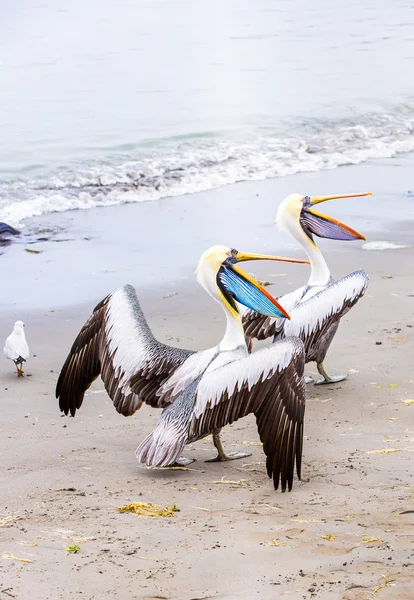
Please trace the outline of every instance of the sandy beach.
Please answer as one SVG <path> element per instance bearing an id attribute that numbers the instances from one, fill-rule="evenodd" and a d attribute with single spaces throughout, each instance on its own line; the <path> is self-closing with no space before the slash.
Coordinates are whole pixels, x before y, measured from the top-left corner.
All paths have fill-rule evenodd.
<path id="1" fill-rule="evenodd" d="M 17 380 L 11 363 L 2 360 L 0 374 L 2 412 L 0 446 L 2 482 L 0 493 L 0 600 L 157 599 L 180 600 L 233 599 L 412 600 L 414 593 L 414 406 L 404 402 L 414 398 L 413 341 L 414 332 L 413 229 L 413 154 L 353 167 L 231 186 L 206 193 L 145 203 L 43 216 L 28 221 L 21 240 L 2 250 L 0 265 L 2 273 L 0 339 L 4 341 L 17 317 L 25 320 L 27 337 L 33 356 L 25 367 L 26 377 Z M 296 479 L 291 493 L 276 492 L 266 474 L 254 419 L 246 418 L 225 429 L 222 442 L 228 450 L 243 449 L 253 453 L 250 458 L 223 464 L 203 462 L 214 455 L 210 438 L 186 447 L 186 455 L 197 459 L 187 470 L 151 470 L 136 464 L 134 449 L 156 423 L 160 413 L 146 407 L 128 419 L 117 414 L 99 379 L 91 388 L 76 418 L 61 417 L 54 394 L 57 376 L 73 340 L 98 300 L 124 282 L 135 285 L 151 328 L 159 339 L 183 347 L 199 349 L 217 344 L 225 325 L 220 309 L 194 281 L 194 270 L 201 252 L 212 243 L 224 243 L 246 251 L 283 253 L 302 258 L 302 251 L 272 225 L 278 203 L 290 191 L 315 194 L 373 190 L 373 199 L 331 202 L 324 210 L 367 235 L 367 241 L 399 242 L 407 247 L 385 251 L 365 251 L 360 243 L 321 242 L 320 246 L 336 279 L 362 267 L 371 276 L 367 294 L 343 320 L 324 364 L 334 374 L 348 372 L 348 380 L 333 387 L 308 385 L 302 482 Z M 293 290 L 307 281 L 307 266 L 256 263 L 250 268 L 258 278 L 272 282 L 268 290 L 277 295 Z M 151 519 L 117 512 L 117 507 L 133 501 L 180 507 L 173 517 Z M 79 545 L 78 553 L 67 553 L 67 546 Z M 308 365 L 307 373 L 316 377 L 315 365 Z M 156 235 L 162 222 L 163 239 Z"/>

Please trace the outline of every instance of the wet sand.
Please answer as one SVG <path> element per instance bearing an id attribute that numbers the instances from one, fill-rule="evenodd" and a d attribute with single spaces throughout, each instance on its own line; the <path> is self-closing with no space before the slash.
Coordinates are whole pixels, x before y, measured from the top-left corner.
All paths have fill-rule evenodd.
<path id="1" fill-rule="evenodd" d="M 386 167 L 377 164 L 296 177 L 278 181 L 244 184 L 202 195 L 207 200 L 196 209 L 192 196 L 154 203 L 48 216 L 43 221 L 60 228 L 54 239 L 73 238 L 72 242 L 33 244 L 42 254 L 26 254 L 23 243 L 6 248 L 0 258 L 4 281 L 10 281 L 9 293 L 3 288 L 0 339 L 5 339 L 15 318 L 23 318 L 33 357 L 26 366 L 27 378 L 16 379 L 12 365 L 3 359 L 0 376 L 2 411 L 0 446 L 3 485 L 0 492 L 0 520 L 12 515 L 21 518 L 0 527 L 0 598 L 67 600 L 168 598 L 172 600 L 278 598 L 364 600 L 368 598 L 412 600 L 414 585 L 414 480 L 413 475 L 414 407 L 402 401 L 414 398 L 413 343 L 414 313 L 413 248 L 368 252 L 358 243 L 322 243 L 332 272 L 338 278 L 361 267 L 371 275 L 368 293 L 344 319 L 324 364 L 333 374 L 349 372 L 349 380 L 335 386 L 308 386 L 302 482 L 295 479 L 292 493 L 275 492 L 265 473 L 264 458 L 252 417 L 225 428 L 223 439 L 226 448 L 251 450 L 252 457 L 223 464 L 203 462 L 214 455 L 210 439 L 188 446 L 185 455 L 197 458 L 187 471 L 152 471 L 136 464 L 134 449 L 156 423 L 160 413 L 146 407 L 128 420 L 116 413 L 99 380 L 89 391 L 82 408 L 74 419 L 60 416 L 53 392 L 58 374 L 71 343 L 96 302 L 122 282 L 136 285 L 151 327 L 160 339 L 188 348 L 205 348 L 218 342 L 224 326 L 221 310 L 192 279 L 200 251 L 213 242 L 229 243 L 245 250 L 302 254 L 270 225 L 283 189 L 318 193 L 362 191 L 376 186 L 385 190 L 374 197 L 383 210 L 370 215 L 364 204 L 361 219 L 358 204 L 332 203 L 324 209 L 377 240 L 412 242 L 412 200 L 408 194 L 409 166 L 402 160 Z M 268 280 L 275 295 L 295 289 L 307 279 L 306 266 L 251 263 L 256 275 Z M 181 508 L 172 518 L 149 519 L 117 512 L 116 507 L 133 501 L 152 502 Z M 267 210 L 246 222 L 246 210 L 251 204 L 255 187 Z M 224 238 L 224 226 L 208 214 L 218 205 L 233 239 Z M 166 231 L 164 247 L 153 235 L 160 218 Z M 398 200 L 407 208 L 408 219 L 394 208 Z M 82 551 L 70 555 L 65 547 L 78 544 Z M 33 222 L 27 226 L 28 240 L 35 236 Z M 314 365 L 308 365 L 307 372 L 316 377 Z M 27 562 L 4 558 L 10 554 Z"/>

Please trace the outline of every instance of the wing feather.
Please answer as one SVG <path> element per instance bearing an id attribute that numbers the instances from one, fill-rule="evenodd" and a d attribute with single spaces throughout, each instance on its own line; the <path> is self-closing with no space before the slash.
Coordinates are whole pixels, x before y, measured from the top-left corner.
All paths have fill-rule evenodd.
<path id="1" fill-rule="evenodd" d="M 73 416 L 82 404 L 85 392 L 96 378 L 100 375 L 117 411 L 126 416 L 132 415 L 144 402 L 153 406 L 159 406 L 158 390 L 171 374 L 192 355 L 192 351 L 175 348 L 164 344 L 155 339 L 150 330 L 143 314 L 134 287 L 127 285 L 108 296 L 99 303 L 75 340 L 61 371 L 57 384 L 56 393 L 61 411 Z"/>
<path id="2" fill-rule="evenodd" d="M 246 335 L 262 340 L 272 336 L 276 339 L 281 339 L 291 336 L 298 336 L 304 343 L 307 354 L 317 340 L 321 336 L 331 327 L 333 323 L 338 322 L 357 302 L 364 294 L 367 288 L 369 280 L 367 274 L 361 270 L 353 273 L 315 293 L 309 297 L 313 292 L 312 287 L 303 295 L 304 288 L 300 288 L 301 295 L 295 299 L 294 294 L 283 296 L 278 300 L 290 315 L 291 320 L 269 318 L 250 311 L 243 315 L 243 324 Z M 284 299 L 289 296 L 288 301 L 284 303 Z M 292 302 L 293 306 L 289 306 Z"/>
<path id="3" fill-rule="evenodd" d="M 282 491 L 292 487 L 295 464 L 300 479 L 305 401 L 304 367 L 305 363 L 304 346 L 298 338 L 288 338 L 245 357 L 206 373 L 202 378 L 197 390 L 193 412 L 189 425 L 189 440 L 193 441 L 250 413 L 255 413 L 259 433 L 267 459 L 266 463 L 268 475 L 273 478 L 275 490 L 281 484 Z"/>
<path id="4" fill-rule="evenodd" d="M 336 282 L 309 298 L 298 304 L 291 316 L 291 320 L 285 323 L 282 336 L 297 336 L 304 342 L 307 353 L 316 340 L 326 332 L 332 325 L 340 320 L 357 302 L 364 294 L 367 288 L 369 280 L 367 274 L 361 270 L 353 273 Z"/>

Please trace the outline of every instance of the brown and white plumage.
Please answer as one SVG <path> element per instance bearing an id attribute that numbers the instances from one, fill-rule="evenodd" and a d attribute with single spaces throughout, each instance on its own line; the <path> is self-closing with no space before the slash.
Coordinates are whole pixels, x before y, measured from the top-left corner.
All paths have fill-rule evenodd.
<path id="1" fill-rule="evenodd" d="M 335 196 L 311 198 L 293 194 L 284 200 L 278 209 L 277 222 L 280 228 L 286 230 L 302 245 L 310 260 L 311 270 L 308 284 L 277 299 L 289 313 L 291 319 L 287 322 L 280 319 L 267 317 L 249 309 L 243 309 L 243 324 L 246 336 L 262 340 L 271 337 L 276 341 L 289 336 L 297 336 L 304 342 L 307 362 L 316 361 L 318 370 L 323 377 L 317 383 L 332 383 L 343 380 L 346 376 L 329 377 L 324 368 L 323 361 L 339 325 L 340 320 L 358 301 L 365 293 L 369 280 L 367 274 L 362 270 L 356 271 L 337 281 L 334 280 L 322 255 L 314 240 L 313 235 L 341 240 L 365 239 L 363 236 L 337 220 L 317 212 L 312 208 L 314 204 L 342 196 Z"/>
<path id="2" fill-rule="evenodd" d="M 159 406 L 160 401 L 156 394 L 159 388 L 168 378 L 193 352 L 188 350 L 171 347 L 156 340 L 149 328 L 137 298 L 135 290 L 132 286 L 127 285 L 107 297 L 98 304 L 78 335 L 62 368 L 56 389 L 60 409 L 66 414 L 75 415 L 77 409 L 81 408 L 85 392 L 100 374 L 106 390 L 112 400 L 117 411 L 125 416 L 133 415 L 141 406 L 143 402 L 152 406 Z"/>
<path id="3" fill-rule="evenodd" d="M 100 375 L 117 411 L 126 416 L 133 415 L 144 403 L 163 409 L 158 427 L 146 437 L 137 450 L 138 459 L 148 465 L 165 466 L 172 464 L 178 459 L 185 445 L 211 433 L 216 434 L 221 427 L 251 413 L 255 413 L 259 432 L 267 458 L 267 469 L 277 489 L 280 480 L 283 491 L 292 485 L 295 463 L 300 477 L 305 401 L 303 344 L 297 339 L 288 339 L 252 355 L 248 354 L 240 317 L 235 300 L 245 302 L 275 316 L 286 314 L 261 286 L 235 265 L 238 261 L 252 259 L 254 255 L 245 255 L 224 247 L 215 247 L 202 256 L 197 277 L 203 286 L 224 308 L 227 322 L 226 332 L 220 344 L 208 350 L 196 352 L 175 348 L 161 343 L 152 335 L 141 309 L 134 288 L 125 286 L 107 297 L 97 306 L 75 341 L 60 374 L 56 390 L 60 408 L 65 413 L 74 415 L 83 402 L 84 394 L 95 378 Z"/>

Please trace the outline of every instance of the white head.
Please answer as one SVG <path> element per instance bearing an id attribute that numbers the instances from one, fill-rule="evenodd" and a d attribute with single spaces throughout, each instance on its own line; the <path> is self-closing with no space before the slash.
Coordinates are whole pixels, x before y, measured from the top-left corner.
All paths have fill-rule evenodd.
<path id="1" fill-rule="evenodd" d="M 23 329 L 24 327 L 24 323 L 20 320 L 19 320 L 15 322 L 14 327 L 16 329 Z"/>
<path id="2" fill-rule="evenodd" d="M 358 239 L 366 239 L 362 235 L 336 219 L 323 214 L 317 211 L 314 206 L 320 203 L 335 199 L 373 195 L 369 192 L 365 193 L 310 197 L 297 194 L 291 194 L 281 203 L 278 209 L 276 220 L 278 227 L 282 230 L 290 232 L 299 242 L 306 246 L 310 244 L 315 245 L 313 235 L 323 238 L 346 241 Z"/>
<path id="3" fill-rule="evenodd" d="M 300 194 L 295 193 L 286 197 L 279 206 L 276 217 L 276 223 L 279 229 L 293 233 L 293 230 L 297 229 L 300 221 L 300 217 L 303 206 L 303 200 L 304 196 Z"/>
<path id="4" fill-rule="evenodd" d="M 217 274 L 222 265 L 232 254 L 231 248 L 221 245 L 216 245 L 211 247 L 203 253 L 199 261 L 196 271 L 196 277 L 201 286 L 215 299 L 220 302 L 222 302 L 222 295 L 216 283 Z"/>
<path id="5" fill-rule="evenodd" d="M 243 253 L 225 246 L 218 245 L 210 248 L 201 256 L 196 273 L 198 281 L 207 292 L 223 306 L 225 310 L 233 316 L 239 319 L 238 302 L 252 309 L 269 316 L 288 317 L 287 313 L 267 291 L 256 281 L 239 267 L 237 263 L 250 260 L 272 260 L 301 263 L 307 263 L 307 261 L 267 255 Z"/>

